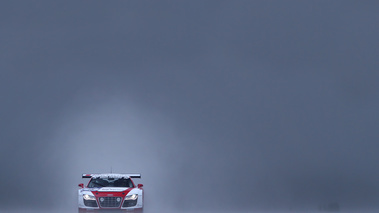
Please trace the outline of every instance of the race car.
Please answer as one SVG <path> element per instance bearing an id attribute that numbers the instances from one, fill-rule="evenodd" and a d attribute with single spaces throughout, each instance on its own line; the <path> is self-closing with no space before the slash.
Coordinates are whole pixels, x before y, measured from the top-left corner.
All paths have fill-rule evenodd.
<path id="1" fill-rule="evenodd" d="M 143 184 L 134 185 L 132 178 L 141 178 L 141 174 L 125 174 L 106 173 L 102 174 L 83 174 L 81 178 L 91 178 L 86 186 L 82 183 L 77 186 L 81 187 L 78 191 L 78 213 L 104 212 L 124 212 L 143 213 L 143 207 L 144 197 L 143 188 Z"/>

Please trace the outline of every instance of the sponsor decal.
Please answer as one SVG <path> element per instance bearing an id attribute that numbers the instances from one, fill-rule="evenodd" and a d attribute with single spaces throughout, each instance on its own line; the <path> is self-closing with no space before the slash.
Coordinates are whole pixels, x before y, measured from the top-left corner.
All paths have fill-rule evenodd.
<path id="1" fill-rule="evenodd" d="M 102 188 L 101 188 L 97 191 L 102 192 L 119 192 L 127 190 L 129 188 L 119 187 L 115 188 L 117 187 L 104 187 Z"/>

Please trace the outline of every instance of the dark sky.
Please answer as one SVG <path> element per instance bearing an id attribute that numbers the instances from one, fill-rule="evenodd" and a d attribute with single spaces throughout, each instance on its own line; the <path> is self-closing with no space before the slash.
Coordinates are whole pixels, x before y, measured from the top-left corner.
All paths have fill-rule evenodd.
<path id="1" fill-rule="evenodd" d="M 16 206 L 23 208 L 56 208 L 75 207 L 77 188 L 82 173 L 101 172 L 137 172 L 141 173 L 150 209 L 160 206 L 171 209 L 209 210 L 226 209 L 242 210 L 257 209 L 312 209 L 323 203 L 339 202 L 343 208 L 379 208 L 379 157 L 378 153 L 379 101 L 379 1 L 325 1 L 250 1 L 238 0 L 144 1 L 140 0 L 84 1 L 8 1 L 0 2 L 0 172 L 0 210 Z"/>

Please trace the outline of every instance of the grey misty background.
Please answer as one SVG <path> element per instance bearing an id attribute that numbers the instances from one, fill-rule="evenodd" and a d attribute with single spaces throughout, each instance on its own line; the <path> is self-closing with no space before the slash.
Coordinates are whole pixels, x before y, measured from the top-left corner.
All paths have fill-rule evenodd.
<path id="1" fill-rule="evenodd" d="M 236 211 L 317 209 L 317 205 L 338 202 L 343 210 L 353 209 L 358 210 L 378 208 L 379 195 L 378 144 L 378 71 L 379 5 L 376 1 L 133 1 L 1 1 L 0 6 L 0 110 L 0 188 L 0 212 L 18 209 L 51 209 L 76 210 L 77 184 L 83 182 L 79 175 L 89 172 L 109 172 L 111 166 L 115 172 L 141 172 L 146 192 L 146 209 L 153 212 L 189 210 L 198 211 L 229 209 Z"/>

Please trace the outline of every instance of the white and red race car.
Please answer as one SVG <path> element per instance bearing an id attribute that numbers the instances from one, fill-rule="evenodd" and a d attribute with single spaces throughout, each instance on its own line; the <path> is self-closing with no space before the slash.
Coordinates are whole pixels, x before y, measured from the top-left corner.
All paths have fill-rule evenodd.
<path id="1" fill-rule="evenodd" d="M 83 174 L 81 178 L 91 178 L 86 186 L 82 183 L 77 186 L 82 187 L 78 191 L 78 209 L 79 213 L 104 212 L 112 210 L 112 212 L 125 212 L 142 213 L 143 211 L 143 184 L 134 185 L 132 178 L 141 178 L 141 174 L 122 174 L 109 173 L 105 174 Z"/>

